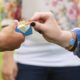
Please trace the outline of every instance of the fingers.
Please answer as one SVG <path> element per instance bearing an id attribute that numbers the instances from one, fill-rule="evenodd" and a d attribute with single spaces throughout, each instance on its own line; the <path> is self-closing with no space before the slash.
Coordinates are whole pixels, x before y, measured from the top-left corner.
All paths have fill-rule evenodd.
<path id="1" fill-rule="evenodd" d="M 33 21 L 39 21 L 41 19 L 45 20 L 50 16 L 52 16 L 51 12 L 39 12 L 35 13 L 31 19 Z"/>
<path id="2" fill-rule="evenodd" d="M 33 22 L 29 25 L 32 26 L 33 26 L 33 27 L 37 25 L 35 24 L 37 23 Z"/>
<path id="3" fill-rule="evenodd" d="M 15 30 L 18 24 L 18 21 L 16 19 L 10 26 L 11 31 L 12 30 Z"/>
<path id="4" fill-rule="evenodd" d="M 34 29 L 40 33 L 42 33 L 45 29 L 44 28 L 44 24 L 38 22 L 34 22 L 31 24 L 34 28 Z"/>
<path id="5" fill-rule="evenodd" d="M 15 23 L 11 25 L 10 28 L 11 30 L 15 30 L 17 26 L 17 24 Z"/>
<path id="6" fill-rule="evenodd" d="M 12 76 L 7 77 L 9 76 L 5 77 L 5 79 L 3 80 L 15 80 L 15 78 L 11 75 Z"/>
<path id="7" fill-rule="evenodd" d="M 17 77 L 17 73 L 19 72 L 14 71 L 13 75 L 15 79 Z"/>
<path id="8" fill-rule="evenodd" d="M 36 25 L 32 25 L 36 31 L 41 32 L 39 31 L 43 31 L 43 27 L 42 29 L 43 26 L 44 25 L 38 22 L 34 22 L 35 24 Z"/>
<path id="9" fill-rule="evenodd" d="M 16 63 L 16 66 L 13 72 L 14 79 L 15 77 L 16 79 L 18 72 L 18 68 Z"/>
<path id="10" fill-rule="evenodd" d="M 2 76 L 3 80 L 16 80 L 16 78 L 18 70 L 16 64 L 14 64 L 13 66 L 12 64 L 12 68 L 14 65 L 14 68 L 9 69 L 11 68 L 8 68 L 4 67 L 2 71 Z"/>
<path id="11" fill-rule="evenodd" d="M 3 72 L 2 75 L 3 80 L 15 80 L 17 75 L 17 74 L 16 70 L 14 74 L 14 70 L 13 72 L 10 72 L 6 71 L 8 72 Z"/>
<path id="12" fill-rule="evenodd" d="M 17 43 L 16 45 L 20 44 L 18 45 L 20 46 L 23 41 L 24 43 L 25 37 L 22 33 L 18 33 L 17 31 L 16 37 L 18 38 L 15 38 Z"/>
<path id="13" fill-rule="evenodd" d="M 15 76 L 14 78 L 13 74 L 3 74 L 2 78 L 4 79 L 2 80 L 15 80 Z"/>

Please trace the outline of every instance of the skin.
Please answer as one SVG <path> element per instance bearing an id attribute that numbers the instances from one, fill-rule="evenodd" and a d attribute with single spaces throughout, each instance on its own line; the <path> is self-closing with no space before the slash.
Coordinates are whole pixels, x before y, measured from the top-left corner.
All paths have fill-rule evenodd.
<path id="1" fill-rule="evenodd" d="M 34 20 L 34 22 L 36 25 L 35 24 L 34 29 L 42 34 L 44 38 L 48 41 L 59 45 L 63 47 L 64 47 L 64 48 L 69 46 L 69 41 L 72 36 L 72 32 L 68 31 L 62 30 L 58 24 L 58 23 L 54 18 L 52 13 L 48 12 L 37 12 L 39 13 L 35 13 L 31 19 L 33 22 Z"/>
<path id="2" fill-rule="evenodd" d="M 0 33 L 0 51 L 6 51 L 6 50 L 10 51 L 20 47 L 21 43 L 23 42 L 25 37 L 20 33 L 18 33 L 15 31 L 16 27 L 17 24 L 15 23 L 10 26 L 3 28 L 1 32 Z"/>
<path id="3" fill-rule="evenodd" d="M 13 53 L 15 52 L 11 50 L 13 50 L 20 47 L 21 44 L 24 40 L 24 36 L 20 33 L 15 32 L 16 27 L 17 23 L 14 24 L 9 27 L 10 26 L 3 28 L 3 30 L 1 32 L 2 36 L 4 39 L 5 40 L 6 40 L 4 44 L 3 42 L 1 47 L 4 47 L 2 48 L 4 52 L 3 53 L 3 63 L 2 74 L 3 80 L 15 80 L 17 75 L 18 70 L 17 65 L 14 60 L 13 57 Z M 6 34 L 4 34 L 5 31 Z M 10 38 L 12 39 L 9 39 Z"/>
<path id="4" fill-rule="evenodd" d="M 16 78 L 18 70 L 17 64 L 15 62 L 13 58 L 13 53 L 15 52 L 11 51 L 7 51 L 3 53 L 3 65 L 2 72 L 3 80 L 16 80 Z"/>
<path id="5" fill-rule="evenodd" d="M 47 41 L 57 44 L 63 47 L 64 47 L 64 48 L 69 46 L 69 41 L 72 36 L 72 32 L 68 31 L 65 31 L 61 29 L 57 22 L 53 17 L 52 13 L 48 12 L 38 12 L 40 13 L 35 13 L 31 19 L 31 21 L 33 21 L 36 25 L 32 27 L 37 31 L 40 32 Z M 18 72 L 17 66 L 14 60 L 13 61 L 13 57 L 12 52 L 6 52 L 8 53 L 7 55 L 5 51 L 4 54 L 4 61 L 3 74 L 4 80 L 15 80 L 15 77 L 13 73 L 14 73 L 14 70 L 17 77 L 17 70 Z M 7 60 L 8 57 L 9 60 Z M 5 64 L 6 63 L 8 64 Z M 6 66 L 8 67 L 5 67 Z M 11 70 L 8 70 L 9 69 Z M 13 79 L 10 79 L 11 78 Z"/>

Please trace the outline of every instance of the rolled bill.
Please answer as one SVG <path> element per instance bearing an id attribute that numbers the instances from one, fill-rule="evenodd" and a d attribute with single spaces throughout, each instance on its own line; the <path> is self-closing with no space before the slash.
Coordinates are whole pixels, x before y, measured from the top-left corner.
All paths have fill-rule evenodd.
<path id="1" fill-rule="evenodd" d="M 19 23 L 18 21 L 18 25 L 16 29 L 16 32 L 20 32 L 21 33 L 25 36 L 31 35 L 32 33 L 32 27 L 30 25 L 31 22 L 20 21 Z"/>

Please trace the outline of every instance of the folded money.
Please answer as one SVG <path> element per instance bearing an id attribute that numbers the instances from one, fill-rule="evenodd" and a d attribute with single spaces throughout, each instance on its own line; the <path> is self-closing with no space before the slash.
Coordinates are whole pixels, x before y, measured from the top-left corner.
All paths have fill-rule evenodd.
<path id="1" fill-rule="evenodd" d="M 18 26 L 16 28 L 16 32 L 20 32 L 21 33 L 25 36 L 31 35 L 32 33 L 32 28 L 30 24 L 31 22 L 20 21 L 19 23 L 18 21 Z"/>

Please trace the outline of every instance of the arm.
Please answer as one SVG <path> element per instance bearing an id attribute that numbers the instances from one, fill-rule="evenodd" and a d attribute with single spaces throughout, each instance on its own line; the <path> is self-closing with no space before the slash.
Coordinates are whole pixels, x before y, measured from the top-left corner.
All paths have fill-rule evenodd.
<path id="1" fill-rule="evenodd" d="M 33 26 L 34 29 L 42 34 L 44 38 L 48 41 L 59 45 L 67 49 L 70 49 L 70 39 L 73 38 L 74 34 L 75 34 L 77 33 L 70 31 L 62 30 L 58 24 L 58 23 L 54 18 L 52 13 L 48 12 L 41 12 L 34 14 L 34 15 L 31 20 L 35 23 L 35 26 Z M 75 36 L 74 40 L 75 39 L 76 42 L 76 35 Z M 74 45 L 73 46 L 74 48 Z"/>
<path id="2" fill-rule="evenodd" d="M 17 70 L 17 65 L 14 60 L 13 58 L 13 54 L 11 54 L 15 52 L 9 51 L 5 51 L 7 52 L 3 52 L 3 69 L 2 70 L 3 80 L 15 80 L 17 75 L 18 69 Z"/>

